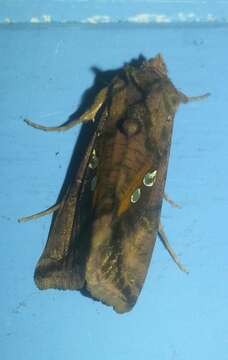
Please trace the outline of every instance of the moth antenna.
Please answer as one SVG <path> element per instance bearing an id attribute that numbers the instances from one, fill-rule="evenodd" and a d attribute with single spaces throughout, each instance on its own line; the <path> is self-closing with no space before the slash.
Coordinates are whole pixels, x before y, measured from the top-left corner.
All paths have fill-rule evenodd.
<path id="1" fill-rule="evenodd" d="M 25 118 L 24 121 L 26 124 L 34 128 L 45 131 L 49 132 L 54 131 L 65 131 L 73 127 L 81 122 L 80 119 L 76 119 L 65 125 L 54 127 L 50 127 L 39 124 L 38 124 L 34 122 L 29 119 Z"/>
<path id="2" fill-rule="evenodd" d="M 173 249 L 172 249 L 164 230 L 163 226 L 160 223 L 159 226 L 158 234 L 164 246 L 174 261 L 181 271 L 182 271 L 188 274 L 189 272 L 182 264 L 178 257 L 175 253 Z"/>
<path id="3" fill-rule="evenodd" d="M 180 99 L 181 103 L 184 103 L 185 104 L 189 102 L 196 101 L 200 101 L 206 99 L 211 95 L 210 93 L 206 93 L 198 96 L 188 96 L 183 93 L 179 91 Z"/>
<path id="4" fill-rule="evenodd" d="M 59 203 L 45 210 L 29 216 L 19 218 L 18 221 L 19 223 L 23 223 L 27 222 L 31 220 L 35 220 L 43 216 L 50 214 L 59 209 L 62 203 L 62 202 Z"/>
<path id="5" fill-rule="evenodd" d="M 164 197 L 163 195 L 164 200 L 168 202 L 171 206 L 171 207 L 176 208 L 181 208 L 181 205 L 180 205 L 174 201 L 169 197 L 167 193 L 164 193 Z"/>
<path id="6" fill-rule="evenodd" d="M 93 104 L 92 104 L 91 108 L 84 113 L 78 118 L 73 120 L 68 123 L 67 124 L 54 127 L 50 127 L 38 124 L 34 122 L 29 119 L 25 118 L 24 121 L 30 126 L 37 129 L 50 132 L 51 131 L 65 131 L 81 123 L 89 121 L 94 121 L 97 113 L 103 104 L 106 99 L 107 95 L 108 87 L 104 87 L 98 94 L 95 99 Z"/>

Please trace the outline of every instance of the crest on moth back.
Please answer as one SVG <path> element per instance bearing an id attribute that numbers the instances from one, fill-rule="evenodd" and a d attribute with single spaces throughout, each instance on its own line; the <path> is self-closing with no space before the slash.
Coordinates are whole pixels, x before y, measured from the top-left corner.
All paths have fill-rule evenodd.
<path id="1" fill-rule="evenodd" d="M 155 56 L 155 57 L 148 60 L 142 55 L 139 55 L 138 59 L 134 59 L 129 63 L 125 63 L 125 68 L 127 67 L 131 67 L 131 66 L 136 68 L 140 71 L 144 70 L 147 71 L 152 71 L 150 70 L 157 71 L 161 76 L 163 75 L 167 75 L 167 68 L 165 63 L 161 54 L 160 53 Z"/>
<path id="2" fill-rule="evenodd" d="M 134 83 L 134 85 L 144 93 L 144 100 L 148 97 L 148 105 L 150 105 L 150 100 L 152 100 L 152 106 L 149 106 L 151 112 L 160 106 L 157 102 L 163 101 L 162 107 L 160 110 L 169 115 L 171 120 L 172 115 L 176 112 L 177 108 L 180 103 L 186 103 L 190 100 L 185 95 L 177 90 L 168 76 L 168 71 L 165 63 L 161 54 L 160 54 L 148 60 L 142 56 L 139 56 L 138 60 L 131 61 L 130 63 L 125 65 L 123 69 L 129 77 Z"/>
<path id="3" fill-rule="evenodd" d="M 167 68 L 165 64 L 161 54 L 158 54 L 156 57 L 144 62 L 143 61 L 142 67 L 149 70 L 153 70 L 159 72 L 161 76 L 163 75 L 167 75 Z"/>
<path id="4" fill-rule="evenodd" d="M 125 64 L 125 68 L 128 72 L 129 70 L 133 72 L 132 74 L 134 77 L 134 74 L 140 77 L 139 79 L 143 82 L 143 80 L 145 81 L 149 81 L 151 76 L 152 71 L 153 72 L 157 73 L 157 74 L 159 78 L 166 77 L 168 72 L 166 65 L 161 54 L 159 54 L 153 58 L 146 60 L 146 58 L 142 56 L 139 56 L 138 60 L 134 61 L 133 61 L 129 64 Z"/>

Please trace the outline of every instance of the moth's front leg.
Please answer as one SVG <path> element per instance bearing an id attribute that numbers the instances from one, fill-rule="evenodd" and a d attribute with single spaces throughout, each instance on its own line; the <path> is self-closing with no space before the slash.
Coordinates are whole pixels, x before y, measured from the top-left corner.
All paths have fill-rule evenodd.
<path id="1" fill-rule="evenodd" d="M 49 208 L 37 213 L 27 216 L 19 218 L 18 221 L 20 223 L 24 223 L 28 221 L 35 220 L 39 218 L 50 214 L 54 212 L 59 209 L 62 204 L 62 202 L 61 202 L 54 205 Z"/>
<path id="2" fill-rule="evenodd" d="M 206 93 L 202 95 L 196 96 L 188 96 L 183 93 L 180 90 L 179 92 L 180 102 L 185 104 L 189 102 L 196 101 L 200 101 L 206 99 L 210 96 L 210 93 Z"/>

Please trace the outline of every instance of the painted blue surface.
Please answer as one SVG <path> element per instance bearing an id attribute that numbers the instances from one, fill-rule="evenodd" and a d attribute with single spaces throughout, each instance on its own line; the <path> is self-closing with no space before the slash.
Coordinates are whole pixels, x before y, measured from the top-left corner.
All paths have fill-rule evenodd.
<path id="1" fill-rule="evenodd" d="M 110 26 L 49 25 L 43 26 L 32 25 L 2 27 L 0 31 L 0 79 L 1 143 L 0 212 L 1 231 L 0 252 L 1 291 L 0 304 L 1 317 L 0 336 L 0 354 L 2 359 L 60 360 L 65 359 L 105 359 L 112 360 L 157 359 L 190 360 L 195 359 L 228 360 L 228 346 L 227 229 L 226 221 L 228 209 L 227 136 L 228 131 L 227 112 L 227 81 L 228 75 L 226 42 L 228 34 L 227 27 L 190 27 Z M 166 189 L 170 196 L 183 206 L 181 210 L 174 210 L 164 203 L 162 220 L 171 243 L 191 273 L 187 276 L 178 270 L 161 244 L 157 242 L 148 276 L 140 298 L 133 311 L 125 315 L 117 315 L 110 308 L 81 296 L 78 292 L 38 291 L 33 282 L 33 270 L 45 244 L 51 219 L 47 217 L 24 225 L 17 223 L 16 218 L 43 209 L 54 203 L 58 195 L 78 133 L 77 127 L 66 133 L 44 133 L 26 126 L 21 119 L 27 116 L 49 126 L 62 123 L 77 108 L 83 93 L 93 82 L 92 65 L 98 66 L 105 70 L 115 68 L 141 53 L 150 58 L 161 51 L 169 68 L 170 76 L 176 86 L 187 94 L 195 95 L 210 91 L 212 95 L 207 101 L 194 103 L 180 107 L 176 117 L 169 171 Z"/>

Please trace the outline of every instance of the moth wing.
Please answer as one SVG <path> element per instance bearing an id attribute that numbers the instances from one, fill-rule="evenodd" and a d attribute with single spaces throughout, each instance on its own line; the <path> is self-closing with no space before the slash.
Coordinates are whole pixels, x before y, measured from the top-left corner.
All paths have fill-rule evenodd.
<path id="1" fill-rule="evenodd" d="M 91 241 L 91 248 L 86 265 L 86 286 L 91 295 L 109 305 L 113 306 L 114 310 L 121 313 L 131 310 L 136 302 L 144 283 L 156 239 L 159 223 L 165 184 L 174 117 L 176 108 L 167 106 L 167 93 L 172 92 L 176 97 L 176 90 L 168 80 L 162 79 L 155 83 L 155 87 L 146 97 L 140 93 L 135 84 L 128 83 L 124 89 L 113 94 L 112 100 L 109 111 L 109 120 L 104 126 L 102 139 L 100 145 L 100 156 L 97 175 L 97 185 L 94 196 L 95 219 L 94 220 Z"/>
<path id="2" fill-rule="evenodd" d="M 152 194 L 156 194 L 156 186 L 160 186 L 158 177 L 158 181 L 153 192 L 148 188 L 141 189 L 140 199 L 136 203 L 131 202 L 132 193 L 126 193 L 129 199 L 128 204 L 128 208 L 126 208 L 126 198 L 122 199 L 117 210 L 117 214 L 113 213 L 105 213 L 95 220 L 93 227 L 93 231 L 90 255 L 87 261 L 86 268 L 86 282 L 88 289 L 92 296 L 99 299 L 109 305 L 112 305 L 117 312 L 122 313 L 130 310 L 135 304 L 143 286 L 148 269 L 156 238 L 159 223 L 162 201 L 160 197 L 155 198 Z M 153 196 L 152 207 L 150 201 Z M 138 184 L 136 188 L 139 189 Z"/>
<path id="3" fill-rule="evenodd" d="M 87 182 L 85 179 L 86 171 L 96 136 L 96 131 L 92 137 L 87 147 L 85 155 L 82 160 L 78 171 L 69 185 L 64 195 L 60 207 L 54 215 L 47 242 L 43 252 L 38 262 L 35 270 L 34 279 L 36 284 L 39 289 L 55 288 L 62 289 L 80 289 L 84 286 L 85 260 L 87 248 L 88 234 L 85 233 L 83 238 L 79 236 L 81 223 L 80 222 L 81 216 L 83 209 L 91 204 L 91 200 L 87 196 L 82 196 L 86 191 L 85 186 Z"/>

